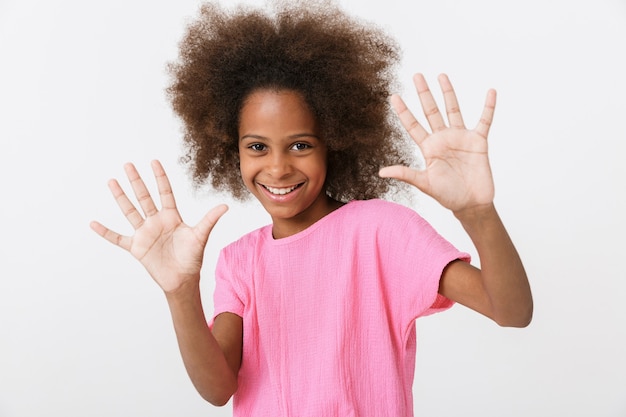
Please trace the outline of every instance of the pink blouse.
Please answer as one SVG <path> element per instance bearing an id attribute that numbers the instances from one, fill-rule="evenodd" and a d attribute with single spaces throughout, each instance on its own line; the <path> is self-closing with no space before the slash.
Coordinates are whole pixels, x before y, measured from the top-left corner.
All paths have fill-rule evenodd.
<path id="1" fill-rule="evenodd" d="M 439 280 L 446 265 L 457 258 L 469 261 L 469 255 L 459 252 L 414 211 L 400 205 L 381 200 L 351 201 L 301 232 L 283 239 L 273 240 L 271 224 L 248 234 L 222 250 L 217 266 L 214 299 L 214 317 L 223 312 L 231 312 L 243 318 L 243 358 L 238 378 L 239 388 L 233 399 L 234 416 L 292 416 L 296 417 L 351 416 L 413 416 L 412 386 L 415 366 L 416 344 L 415 319 L 451 307 L 452 302 L 438 294 Z"/>

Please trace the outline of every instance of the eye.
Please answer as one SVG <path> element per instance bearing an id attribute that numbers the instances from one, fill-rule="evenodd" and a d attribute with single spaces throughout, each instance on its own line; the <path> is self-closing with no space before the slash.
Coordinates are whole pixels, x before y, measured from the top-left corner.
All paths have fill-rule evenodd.
<path id="1" fill-rule="evenodd" d="M 292 150 L 300 151 L 305 150 L 311 148 L 311 145 L 310 145 L 306 143 L 299 142 L 292 145 Z"/>
<path id="2" fill-rule="evenodd" d="M 248 148 L 254 151 L 260 152 L 266 150 L 266 146 L 264 144 L 258 143 L 254 143 L 250 145 L 249 144 Z"/>

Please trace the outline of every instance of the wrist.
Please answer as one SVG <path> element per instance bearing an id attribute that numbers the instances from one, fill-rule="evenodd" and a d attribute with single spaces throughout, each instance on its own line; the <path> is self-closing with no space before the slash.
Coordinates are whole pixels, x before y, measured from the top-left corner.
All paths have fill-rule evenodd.
<path id="1" fill-rule="evenodd" d="M 498 217 L 495 207 L 493 203 L 486 204 L 478 205 L 459 210 L 453 211 L 454 216 L 463 224 L 481 223 L 487 220 L 490 220 Z"/>
<path id="2" fill-rule="evenodd" d="M 168 302 L 187 301 L 196 297 L 200 294 L 199 275 L 188 277 L 180 277 L 179 284 L 170 288 L 162 288 Z"/>

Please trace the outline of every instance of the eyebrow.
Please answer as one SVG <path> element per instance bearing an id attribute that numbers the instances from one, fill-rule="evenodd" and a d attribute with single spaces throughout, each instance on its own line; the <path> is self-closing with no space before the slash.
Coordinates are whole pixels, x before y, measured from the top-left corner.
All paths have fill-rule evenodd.
<path id="1" fill-rule="evenodd" d="M 289 139 L 297 139 L 307 137 L 311 137 L 316 139 L 319 140 L 318 136 L 312 133 L 299 133 L 297 134 L 291 135 L 286 138 Z M 247 134 L 243 136 L 238 139 L 242 141 L 246 139 L 265 140 L 270 139 L 261 135 L 251 134 Z"/>

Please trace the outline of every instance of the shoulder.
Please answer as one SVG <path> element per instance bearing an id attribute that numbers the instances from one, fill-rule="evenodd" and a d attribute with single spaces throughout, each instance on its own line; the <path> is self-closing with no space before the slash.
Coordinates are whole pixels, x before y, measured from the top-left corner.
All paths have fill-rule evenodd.
<path id="1" fill-rule="evenodd" d="M 267 225 L 246 234 L 224 247 L 221 251 L 222 257 L 233 258 L 244 256 L 259 247 L 266 238 L 266 237 L 271 230 L 271 225 Z"/>
<path id="2" fill-rule="evenodd" d="M 398 203 L 377 199 L 371 200 L 355 201 L 348 204 L 349 211 L 344 212 L 344 223 L 343 230 L 348 233 L 352 232 L 354 236 L 375 236 L 375 239 L 381 247 L 390 247 L 405 246 L 415 248 L 433 245 L 438 247 L 447 243 L 432 226 L 429 222 L 414 210 Z"/>
<path id="3" fill-rule="evenodd" d="M 228 286 L 235 288 L 240 299 L 246 299 L 245 295 L 249 282 L 254 273 L 256 263 L 263 246 L 264 236 L 267 232 L 268 227 L 272 227 L 266 226 L 246 234 L 240 238 L 226 246 L 220 251 L 215 270 L 215 276 L 218 283 L 224 281 L 228 282 Z"/>
<path id="4" fill-rule="evenodd" d="M 333 217 L 332 221 L 328 222 L 325 229 L 326 237 L 339 234 L 346 240 L 370 241 L 385 245 L 392 241 L 394 245 L 406 243 L 407 239 L 416 238 L 422 238 L 430 233 L 431 226 L 416 212 L 412 209 L 397 203 L 379 199 L 354 200 L 337 210 L 338 215 Z"/>

